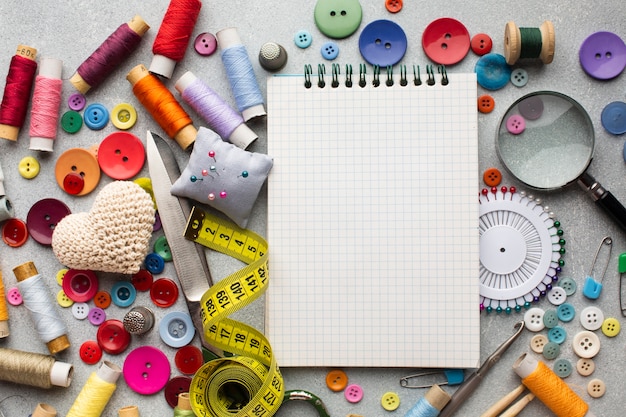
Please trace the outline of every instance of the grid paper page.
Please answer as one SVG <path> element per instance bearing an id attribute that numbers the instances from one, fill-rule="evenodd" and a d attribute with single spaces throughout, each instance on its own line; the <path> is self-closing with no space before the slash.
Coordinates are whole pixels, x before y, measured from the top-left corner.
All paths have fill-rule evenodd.
<path id="1" fill-rule="evenodd" d="M 479 272 L 477 106 L 475 74 L 449 74 L 449 85 L 415 86 L 386 85 L 348 88 L 344 86 L 319 88 L 315 76 L 311 89 L 304 88 L 304 76 L 276 76 L 268 78 L 268 153 L 275 160 L 268 182 L 268 234 L 270 249 L 270 282 L 266 302 L 266 331 L 281 366 L 421 367 L 468 368 L 478 366 L 480 349 L 478 277 Z"/>

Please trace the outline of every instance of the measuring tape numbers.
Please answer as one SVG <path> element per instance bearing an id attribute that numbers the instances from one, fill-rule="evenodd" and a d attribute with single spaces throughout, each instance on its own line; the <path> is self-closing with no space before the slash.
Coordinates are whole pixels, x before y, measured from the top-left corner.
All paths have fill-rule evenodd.
<path id="1" fill-rule="evenodd" d="M 240 260 L 248 265 L 213 285 L 201 298 L 201 314 L 205 340 L 209 343 L 236 356 L 212 360 L 204 364 L 193 377 L 189 392 L 193 411 L 200 417 L 267 417 L 275 414 L 283 401 L 284 393 L 284 382 L 269 342 L 263 334 L 251 326 L 228 318 L 229 315 L 253 302 L 266 290 L 269 283 L 268 266 L 268 244 L 262 237 L 251 231 L 240 228 L 234 224 L 193 206 L 184 234 L 187 239 Z"/>

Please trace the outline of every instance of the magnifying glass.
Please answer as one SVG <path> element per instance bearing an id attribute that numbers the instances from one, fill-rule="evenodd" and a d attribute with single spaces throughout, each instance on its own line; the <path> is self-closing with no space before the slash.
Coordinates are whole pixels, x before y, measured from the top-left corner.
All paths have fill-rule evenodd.
<path id="1" fill-rule="evenodd" d="M 496 135 L 496 151 L 501 162 L 510 173 L 528 187 L 540 190 L 554 190 L 563 188 L 576 181 L 591 197 L 622 229 L 626 232 L 626 208 L 586 171 L 593 158 L 595 139 L 593 124 L 587 112 L 578 102 L 563 94 L 550 91 L 539 91 L 525 95 L 512 104 L 503 117 Z"/>

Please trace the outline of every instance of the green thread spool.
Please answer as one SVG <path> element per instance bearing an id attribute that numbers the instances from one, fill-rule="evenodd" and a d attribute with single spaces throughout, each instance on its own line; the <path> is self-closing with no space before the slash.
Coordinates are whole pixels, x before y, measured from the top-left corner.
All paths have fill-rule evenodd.
<path id="1" fill-rule="evenodd" d="M 519 28 L 513 21 L 509 21 L 505 27 L 505 56 L 506 62 L 511 66 L 521 59 L 539 59 L 545 64 L 551 63 L 554 57 L 555 47 L 555 33 L 553 24 L 549 21 L 545 21 L 539 28 Z"/>

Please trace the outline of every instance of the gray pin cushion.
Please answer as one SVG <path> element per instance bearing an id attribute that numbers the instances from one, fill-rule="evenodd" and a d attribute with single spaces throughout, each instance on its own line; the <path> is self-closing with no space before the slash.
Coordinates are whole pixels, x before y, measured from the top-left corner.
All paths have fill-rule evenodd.
<path id="1" fill-rule="evenodd" d="M 225 214 L 240 227 L 246 227 L 253 207 L 261 188 L 273 165 L 273 160 L 268 155 L 246 151 L 222 140 L 219 135 L 207 128 L 201 127 L 198 132 L 188 164 L 180 176 L 172 186 L 171 194 L 180 197 L 186 197 L 210 206 Z"/>

